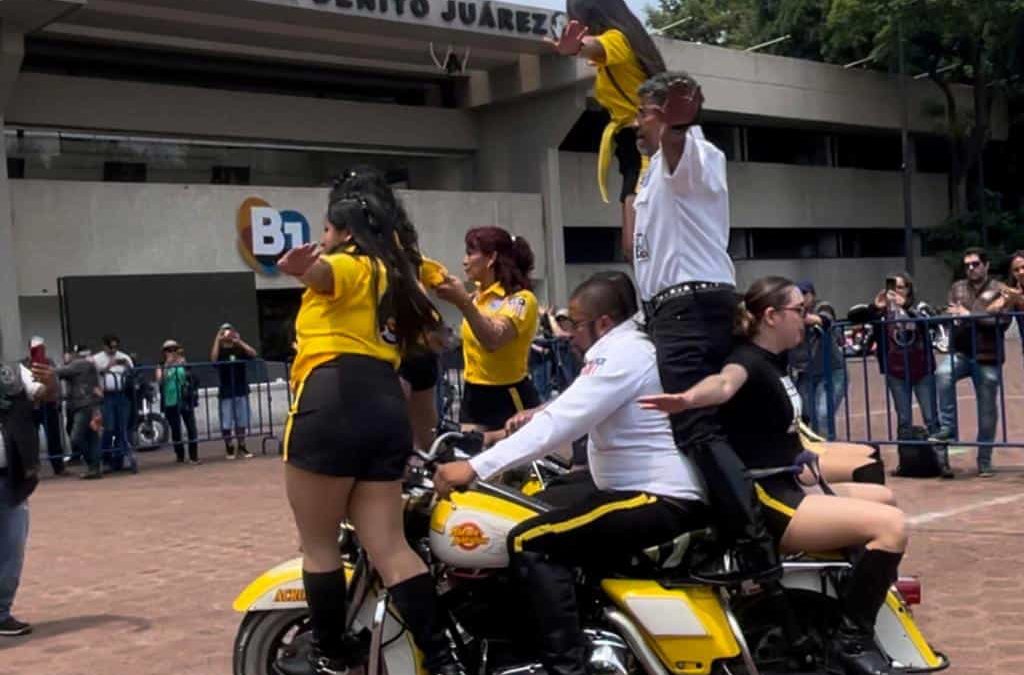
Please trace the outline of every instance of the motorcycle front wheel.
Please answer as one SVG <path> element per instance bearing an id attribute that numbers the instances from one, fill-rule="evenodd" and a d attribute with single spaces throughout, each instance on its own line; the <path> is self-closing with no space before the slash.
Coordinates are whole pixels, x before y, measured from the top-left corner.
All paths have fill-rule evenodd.
<path id="1" fill-rule="evenodd" d="M 169 434 L 169 428 L 166 418 L 158 413 L 149 413 L 144 415 L 139 419 L 131 433 L 131 439 L 134 450 L 140 451 L 155 450 L 167 442 Z"/>
<path id="2" fill-rule="evenodd" d="M 279 657 L 302 647 L 309 647 L 307 643 L 310 638 L 308 610 L 302 609 L 248 612 L 243 619 L 236 636 L 233 652 L 233 675 L 278 675 L 273 665 Z"/>

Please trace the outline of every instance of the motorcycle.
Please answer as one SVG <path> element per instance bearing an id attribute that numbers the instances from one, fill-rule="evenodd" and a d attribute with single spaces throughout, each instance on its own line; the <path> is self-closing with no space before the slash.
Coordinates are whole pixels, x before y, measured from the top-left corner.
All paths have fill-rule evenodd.
<path id="1" fill-rule="evenodd" d="M 155 450 L 167 443 L 169 435 L 169 425 L 165 416 L 156 409 L 156 385 L 150 381 L 140 381 L 136 384 L 135 401 L 136 414 L 130 432 L 130 440 L 133 448 L 138 451 L 144 451 Z"/>
<path id="2" fill-rule="evenodd" d="M 595 576 L 580 570 L 577 589 L 582 621 L 589 644 L 589 668 L 599 675 L 741 675 L 840 672 L 828 660 L 829 637 L 839 620 L 838 591 L 851 566 L 844 558 L 796 556 L 785 559 L 780 583 L 756 583 L 732 573 L 732 555 L 715 542 L 713 531 L 687 532 L 662 545 L 638 552 L 615 574 Z M 445 500 L 436 500 L 431 479 L 435 466 L 456 456 L 462 433 L 442 433 L 427 453 L 418 453 L 423 465 L 411 469 L 405 485 L 405 531 L 410 542 L 432 569 L 455 651 L 468 672 L 483 675 L 542 675 L 544 670 L 526 646 L 529 621 L 507 569 L 506 535 L 515 525 L 552 507 L 512 487 L 482 482 Z M 234 675 L 272 675 L 279 656 L 310 650 L 309 625 L 299 557 L 274 567 L 252 582 L 235 600 L 233 609 L 243 614 L 234 645 Z M 419 653 L 351 529 L 343 525 L 339 542 L 348 580 L 349 642 L 360 650 L 367 675 L 417 675 L 423 672 Z M 920 601 L 919 581 L 901 578 L 890 592 L 876 622 L 876 640 L 901 673 L 937 672 L 948 667 L 949 660 L 930 646 L 914 620 L 909 605 Z"/>

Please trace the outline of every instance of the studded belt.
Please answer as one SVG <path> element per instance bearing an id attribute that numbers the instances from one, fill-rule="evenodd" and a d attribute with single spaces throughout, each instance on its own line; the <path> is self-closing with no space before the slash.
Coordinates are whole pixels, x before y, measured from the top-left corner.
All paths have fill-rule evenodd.
<path id="1" fill-rule="evenodd" d="M 650 310 L 652 315 L 657 313 L 662 306 L 674 299 L 704 291 L 731 290 L 735 288 L 732 284 L 711 282 L 693 281 L 672 286 L 656 294 L 649 302 Z"/>

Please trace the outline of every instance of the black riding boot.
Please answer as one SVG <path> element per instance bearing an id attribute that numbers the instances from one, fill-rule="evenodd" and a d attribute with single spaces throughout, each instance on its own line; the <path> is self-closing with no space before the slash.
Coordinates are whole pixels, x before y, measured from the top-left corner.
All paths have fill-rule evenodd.
<path id="1" fill-rule="evenodd" d="M 572 572 L 565 567 L 549 562 L 543 554 L 528 552 L 517 552 L 511 558 L 512 570 L 527 601 L 535 623 L 534 633 L 541 660 L 548 675 L 586 675 L 586 640 L 581 628 Z"/>
<path id="2" fill-rule="evenodd" d="M 893 672 L 890 659 L 880 650 L 875 641 L 875 624 L 890 587 L 897 577 L 897 570 L 903 554 L 879 550 L 865 550 L 855 565 L 842 593 L 843 618 L 833 639 L 832 652 L 850 675 L 888 675 Z"/>
<path id="3" fill-rule="evenodd" d="M 417 646 L 424 655 L 424 668 L 432 675 L 465 675 L 452 652 L 443 620 L 438 607 L 434 579 L 428 572 L 406 580 L 388 589 L 392 600 L 406 626 L 412 635 Z"/>
<path id="4" fill-rule="evenodd" d="M 777 578 L 781 576 L 781 566 L 776 544 L 767 529 L 761 507 L 756 495 L 753 482 L 745 473 L 745 467 L 729 444 L 721 440 L 713 440 L 695 445 L 689 455 L 694 461 L 704 478 L 713 512 L 717 514 L 715 526 L 727 543 L 732 544 L 736 552 L 741 573 L 760 578 Z"/>
<path id="5" fill-rule="evenodd" d="M 275 662 L 275 668 L 280 675 L 335 675 L 347 672 L 349 663 L 345 657 L 344 640 L 346 617 L 346 582 L 344 570 L 340 569 L 331 572 L 315 573 L 303 570 L 303 582 L 309 607 L 312 632 L 312 649 L 308 651 L 298 650 L 294 653 L 283 656 Z"/>

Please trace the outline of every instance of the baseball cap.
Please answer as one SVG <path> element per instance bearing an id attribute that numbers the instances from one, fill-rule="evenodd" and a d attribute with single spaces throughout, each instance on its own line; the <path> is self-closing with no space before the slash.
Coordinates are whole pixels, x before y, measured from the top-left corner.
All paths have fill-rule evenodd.
<path id="1" fill-rule="evenodd" d="M 808 293 L 812 293 L 817 294 L 813 283 L 809 280 L 802 280 L 797 283 L 797 288 L 804 294 Z"/>
<path id="2" fill-rule="evenodd" d="M 234 326 L 230 323 L 226 322 L 221 325 L 219 330 L 233 330 Z"/>
<path id="3" fill-rule="evenodd" d="M 35 347 L 45 345 L 45 341 L 43 337 L 37 336 L 33 336 L 30 341 L 30 347 Z"/>
<path id="4" fill-rule="evenodd" d="M 178 349 L 182 346 L 178 342 L 172 339 L 169 339 L 164 342 L 162 346 L 162 350 Z"/>

